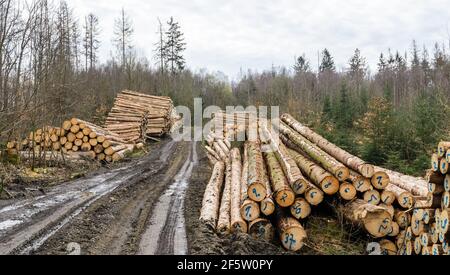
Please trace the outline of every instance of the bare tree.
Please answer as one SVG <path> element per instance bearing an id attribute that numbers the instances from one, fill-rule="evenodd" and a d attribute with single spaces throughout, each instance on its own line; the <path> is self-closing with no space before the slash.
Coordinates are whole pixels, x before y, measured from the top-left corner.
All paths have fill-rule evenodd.
<path id="1" fill-rule="evenodd" d="M 122 63 L 122 67 L 125 68 L 127 61 L 127 57 L 129 57 L 131 52 L 132 47 L 132 36 L 134 32 L 131 19 L 129 17 L 125 12 L 126 11 L 122 8 L 120 17 L 115 20 L 114 31 L 114 37 L 113 41 L 118 51 Z"/>
<path id="2" fill-rule="evenodd" d="M 97 61 L 97 50 L 98 52 L 100 42 L 98 38 L 100 30 L 99 27 L 99 22 L 98 17 L 91 13 L 85 17 L 85 24 L 84 26 L 85 36 L 83 40 L 84 45 L 85 67 L 85 71 L 91 70 L 94 68 Z"/>

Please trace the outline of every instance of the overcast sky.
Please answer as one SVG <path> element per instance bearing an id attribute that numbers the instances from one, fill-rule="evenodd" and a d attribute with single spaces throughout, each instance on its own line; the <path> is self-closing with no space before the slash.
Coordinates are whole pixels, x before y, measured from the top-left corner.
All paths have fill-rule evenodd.
<path id="1" fill-rule="evenodd" d="M 389 48 L 405 51 L 410 49 L 413 38 L 420 46 L 424 44 L 431 49 L 434 42 L 445 43 L 448 47 L 450 23 L 450 0 L 374 0 L 370 1 L 356 0 L 279 0 L 275 1 L 259 0 L 232 0 L 224 1 L 202 0 L 179 1 L 173 0 L 158 1 L 130 0 L 69 0 L 79 18 L 91 12 L 99 16 L 101 28 L 101 59 L 105 60 L 110 54 L 114 20 L 119 14 L 122 6 L 133 20 L 135 32 L 134 43 L 139 54 L 149 57 L 153 56 L 154 43 L 157 39 L 157 17 L 166 22 L 172 15 L 179 22 L 185 34 L 187 44 L 186 57 L 188 66 L 195 70 L 206 68 L 210 71 L 222 71 L 233 79 L 237 78 L 240 68 L 262 71 L 271 67 L 283 65 L 291 67 L 294 61 L 294 57 L 305 53 L 314 68 L 317 68 L 317 52 L 327 47 L 335 59 L 338 69 L 344 68 L 355 48 L 359 48 L 374 71 L 379 54 Z"/>

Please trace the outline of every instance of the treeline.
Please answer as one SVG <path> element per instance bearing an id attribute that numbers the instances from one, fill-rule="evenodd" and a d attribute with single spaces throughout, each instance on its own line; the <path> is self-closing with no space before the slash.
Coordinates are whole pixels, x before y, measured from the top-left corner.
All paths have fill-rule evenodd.
<path id="1" fill-rule="evenodd" d="M 132 18 L 123 10 L 118 14 L 114 24 L 113 51 L 110 58 L 104 62 L 99 62 L 99 51 L 102 42 L 99 38 L 101 18 L 92 13 L 78 19 L 66 1 L 36 0 L 32 1 L 18 0 L 0 0 L 0 142 L 22 135 L 26 132 L 47 125 L 57 125 L 67 118 L 76 117 L 94 122 L 101 123 L 109 109 L 116 94 L 124 89 L 128 89 L 173 97 L 176 104 L 193 107 L 193 97 L 203 97 L 206 105 L 221 105 L 231 101 L 232 94 L 229 84 L 217 80 L 214 76 L 207 73 L 195 73 L 186 68 L 185 60 L 183 55 L 186 45 L 180 24 L 170 17 L 166 22 L 156 21 L 154 27 L 158 32 L 158 44 L 150 45 L 154 50 L 154 56 L 148 57 L 138 56 L 134 45 L 134 30 Z"/>
<path id="2" fill-rule="evenodd" d="M 158 31 L 158 42 L 153 46 L 153 57 L 138 56 L 133 42 L 134 36 L 133 20 L 123 9 L 118 15 L 114 23 L 114 50 L 108 60 L 100 62 L 98 56 L 102 42 L 99 38 L 101 18 L 92 13 L 78 19 L 66 1 L 55 2 L 48 0 L 0 0 L 0 143 L 46 125 L 57 125 L 69 117 L 77 117 L 100 124 L 112 105 L 115 95 L 123 89 L 128 89 L 172 97 L 175 104 L 193 108 L 193 98 L 202 96 L 204 106 L 251 105 L 281 106 L 281 112 L 289 112 L 298 119 L 310 125 L 334 142 L 371 162 L 412 174 L 421 174 L 429 166 L 428 157 L 438 140 L 449 138 L 449 124 L 445 121 L 449 113 L 450 83 L 450 57 L 447 46 L 436 44 L 431 53 L 425 48 L 419 48 L 414 41 L 409 51 L 401 53 L 388 51 L 380 55 L 376 73 L 370 73 L 365 59 L 358 49 L 349 59 L 346 70 L 338 72 L 331 52 L 326 49 L 322 52 L 322 61 L 317 71 L 313 70 L 306 56 L 297 57 L 292 67 L 275 67 L 260 73 L 250 71 L 241 75 L 240 80 L 231 84 L 209 73 L 191 71 L 184 58 L 184 52 L 187 47 L 181 25 L 173 18 L 155 22 L 154 28 Z"/>
<path id="3" fill-rule="evenodd" d="M 357 48 L 349 61 L 346 70 L 337 72 L 331 53 L 326 48 L 323 52 L 319 72 L 313 72 L 309 63 L 304 55 L 298 58 L 292 68 L 276 68 L 260 73 L 247 72 L 240 81 L 233 86 L 234 94 L 241 104 L 272 105 L 279 105 L 283 111 L 291 113 L 298 119 L 309 124 L 335 143 L 373 163 L 411 174 L 423 175 L 424 170 L 429 167 L 429 155 L 440 139 L 449 140 L 450 125 L 446 120 L 449 114 L 450 84 L 450 56 L 447 48 L 443 45 L 436 44 L 431 55 L 424 46 L 420 51 L 414 41 L 409 53 L 389 52 L 380 54 L 377 72 L 370 76 L 366 61 Z"/>

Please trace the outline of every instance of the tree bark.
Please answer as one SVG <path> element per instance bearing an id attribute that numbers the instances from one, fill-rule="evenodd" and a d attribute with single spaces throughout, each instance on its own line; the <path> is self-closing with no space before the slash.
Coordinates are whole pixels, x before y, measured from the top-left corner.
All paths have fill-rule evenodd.
<path id="1" fill-rule="evenodd" d="M 200 220 L 213 229 L 216 229 L 217 219 L 218 221 L 218 215 L 220 204 L 220 194 L 224 179 L 225 166 L 224 162 L 217 162 L 213 169 L 211 177 L 207 186 L 206 187 L 203 200 L 202 205 L 200 216 Z"/>

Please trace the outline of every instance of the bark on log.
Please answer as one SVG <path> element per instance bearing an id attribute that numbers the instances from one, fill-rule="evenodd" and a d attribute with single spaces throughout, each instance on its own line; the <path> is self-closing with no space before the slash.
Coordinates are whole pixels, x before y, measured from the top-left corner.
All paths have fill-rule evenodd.
<path id="1" fill-rule="evenodd" d="M 286 215 L 281 209 L 276 209 L 277 223 L 277 227 L 279 234 L 281 242 L 284 248 L 291 251 L 297 251 L 301 249 L 307 236 L 306 232 L 303 228 L 301 224 L 295 219 Z"/>
<path id="2" fill-rule="evenodd" d="M 321 136 L 317 134 L 307 127 L 303 125 L 288 114 L 282 114 L 281 119 L 296 131 L 333 157 L 350 168 L 358 172 L 367 178 L 371 178 L 375 172 L 373 166 L 365 162 L 359 158 L 350 154 L 342 149 L 331 143 Z"/>
<path id="3" fill-rule="evenodd" d="M 386 187 L 386 191 L 388 191 L 394 194 L 397 202 L 398 203 L 400 207 L 407 209 L 411 208 L 414 206 L 415 200 L 412 194 L 409 192 L 393 184 L 390 184 Z"/>
<path id="4" fill-rule="evenodd" d="M 297 198 L 294 203 L 290 208 L 290 209 L 292 216 L 299 220 L 307 218 L 311 213 L 311 207 L 309 203 L 303 198 Z"/>
<path id="5" fill-rule="evenodd" d="M 287 139 L 296 147 L 291 149 L 300 150 L 305 152 L 316 162 L 320 164 L 324 168 L 335 176 L 340 181 L 344 181 L 349 178 L 350 173 L 349 169 L 344 165 L 331 156 L 327 153 L 319 148 L 311 142 L 308 139 L 297 133 L 284 124 L 280 123 L 279 125 L 280 129 L 280 132 L 284 134 Z"/>
<path id="6" fill-rule="evenodd" d="M 224 233 L 231 233 L 231 221 L 230 217 L 231 209 L 231 169 L 232 171 L 231 164 L 231 160 L 228 158 L 225 167 L 225 184 L 222 196 L 217 227 L 217 232 Z"/>
<path id="7" fill-rule="evenodd" d="M 200 220 L 209 226 L 210 228 L 215 229 L 217 223 L 220 204 L 220 194 L 224 179 L 225 166 L 224 162 L 217 162 L 213 169 L 211 177 L 207 186 L 206 187 L 203 200 L 202 205 L 200 216 Z"/>
<path id="8" fill-rule="evenodd" d="M 361 226 L 372 236 L 376 238 L 380 238 L 386 236 L 391 229 L 391 223 L 392 221 L 390 215 L 387 210 L 381 207 L 370 204 L 362 200 L 355 200 L 345 205 L 340 207 L 340 212 L 342 212 L 345 219 L 355 225 Z"/>
<path id="9" fill-rule="evenodd" d="M 275 233 L 275 229 L 270 221 L 266 219 L 262 218 L 258 218 L 250 223 L 249 226 L 249 235 L 257 239 L 261 239 L 270 242 L 274 239 Z"/>
<path id="10" fill-rule="evenodd" d="M 337 178 L 336 178 L 330 173 L 321 167 L 298 152 L 291 149 L 289 152 L 302 172 L 304 174 L 316 185 L 320 187 L 326 194 L 331 195 L 336 194 L 339 190 L 339 182 Z M 311 184 L 309 181 L 307 185 Z"/>
<path id="11" fill-rule="evenodd" d="M 264 153 L 264 157 L 268 168 L 270 180 L 274 194 L 273 196 L 277 204 L 282 207 L 287 207 L 291 206 L 294 202 L 295 198 L 295 194 L 289 185 L 288 181 L 286 178 L 282 168 L 275 155 L 276 154 L 272 152 L 267 152 L 269 153 Z"/>
<path id="12" fill-rule="evenodd" d="M 239 149 L 235 148 L 231 150 L 231 210 L 230 208 L 231 214 L 231 232 L 247 233 L 248 227 L 247 229 L 247 224 L 243 219 L 240 213 L 241 201 L 241 186 L 242 168 L 241 157 Z"/>
<path id="13" fill-rule="evenodd" d="M 263 175 L 263 159 L 259 143 L 253 142 L 248 142 L 248 169 L 248 194 L 249 198 L 256 202 L 262 202 L 266 196 L 267 192 L 265 186 Z"/>

